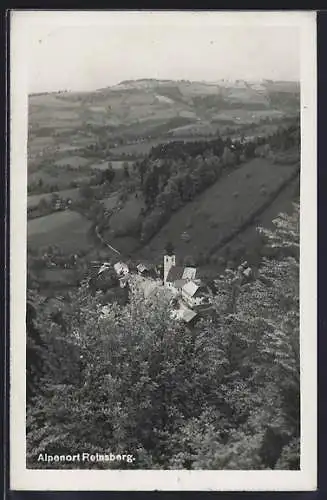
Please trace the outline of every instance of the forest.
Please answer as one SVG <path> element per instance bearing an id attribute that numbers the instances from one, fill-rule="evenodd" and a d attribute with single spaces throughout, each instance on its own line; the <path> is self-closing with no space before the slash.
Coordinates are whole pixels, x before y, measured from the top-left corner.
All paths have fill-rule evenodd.
<path id="1" fill-rule="evenodd" d="M 258 229 L 268 250 L 251 280 L 244 281 L 237 270 L 227 269 L 216 281 L 217 290 L 211 314 L 203 318 L 190 328 L 171 319 L 168 300 L 156 298 L 146 301 L 136 294 L 130 294 L 126 305 L 110 304 L 104 314 L 97 294 L 91 294 L 85 284 L 70 293 L 66 306 L 50 312 L 46 301 L 34 290 L 27 290 L 27 468 L 59 468 L 87 467 L 91 464 L 50 464 L 37 462 L 38 453 L 58 454 L 88 452 L 134 454 L 135 462 L 92 464 L 96 468 L 114 467 L 136 469 L 257 469 L 299 469 L 300 445 L 300 362 L 299 339 L 299 206 L 297 202 L 291 215 L 281 214 L 274 222 L 274 230 Z"/>

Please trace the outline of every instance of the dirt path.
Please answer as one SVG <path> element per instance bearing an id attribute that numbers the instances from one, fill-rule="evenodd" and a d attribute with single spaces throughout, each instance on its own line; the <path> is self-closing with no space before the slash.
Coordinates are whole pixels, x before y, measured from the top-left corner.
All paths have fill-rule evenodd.
<path id="1" fill-rule="evenodd" d="M 98 229 L 98 226 L 96 226 L 95 229 L 95 233 L 97 237 L 103 245 L 104 245 L 112 251 L 116 253 L 117 255 L 121 255 L 121 253 L 116 249 L 112 246 L 106 242 L 104 240 L 101 234 Z"/>

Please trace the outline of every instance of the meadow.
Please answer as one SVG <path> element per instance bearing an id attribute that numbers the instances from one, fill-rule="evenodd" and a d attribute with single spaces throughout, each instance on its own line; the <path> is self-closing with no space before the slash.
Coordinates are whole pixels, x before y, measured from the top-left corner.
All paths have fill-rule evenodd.
<path id="1" fill-rule="evenodd" d="M 254 212 L 258 211 L 276 191 L 288 181 L 294 174 L 298 167 L 275 164 L 265 159 L 256 158 L 238 168 L 222 179 L 218 181 L 204 192 L 173 215 L 170 219 L 146 246 L 142 250 L 140 254 L 145 258 L 159 258 L 168 240 L 172 242 L 178 255 L 182 257 L 189 255 L 197 256 L 201 253 L 209 253 L 223 243 L 226 238 L 246 222 Z"/>
<path id="2" fill-rule="evenodd" d="M 90 160 L 79 156 L 75 156 L 74 155 L 70 156 L 66 156 L 60 159 L 55 162 L 55 165 L 59 167 L 66 167 L 67 165 L 72 168 L 84 167 L 90 163 Z"/>
<path id="3" fill-rule="evenodd" d="M 89 167 L 93 170 L 105 170 L 109 167 L 108 166 L 109 161 L 111 165 L 114 170 L 120 170 L 122 169 L 124 164 L 127 163 L 128 166 L 134 165 L 132 161 L 114 160 L 107 160 L 93 164 Z"/>
<path id="4" fill-rule="evenodd" d="M 46 216 L 33 219 L 28 221 L 27 228 L 27 237 L 28 243 L 31 248 L 38 248 L 50 245 L 57 245 L 61 247 L 63 251 L 69 253 L 77 251 L 81 249 L 90 248 L 91 242 L 88 236 L 88 232 L 90 228 L 91 223 L 80 214 L 69 209 L 64 211 L 56 212 Z"/>
<path id="5" fill-rule="evenodd" d="M 115 212 L 110 219 L 110 229 L 105 230 L 102 235 L 105 241 L 112 245 L 126 255 L 130 255 L 139 245 L 139 241 L 133 235 L 133 230 L 135 230 L 141 210 L 145 207 L 140 192 L 137 199 L 133 193 L 129 198 L 122 208 Z M 110 197 L 110 200 L 114 197 Z"/>

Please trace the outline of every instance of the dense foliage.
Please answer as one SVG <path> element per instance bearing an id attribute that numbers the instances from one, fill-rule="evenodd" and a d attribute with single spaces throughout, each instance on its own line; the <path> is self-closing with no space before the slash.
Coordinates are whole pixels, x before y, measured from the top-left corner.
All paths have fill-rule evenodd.
<path id="1" fill-rule="evenodd" d="M 27 446 L 29 467 L 41 467 L 35 460 L 39 453 L 77 453 L 81 451 L 96 452 L 132 453 L 136 458 L 134 463 L 94 465 L 100 467 L 215 469 L 299 469 L 300 410 L 299 405 L 299 296 L 298 283 L 299 261 L 299 210 L 297 205 L 292 216 L 283 215 L 277 219 L 275 231 L 261 231 L 266 245 L 272 250 L 269 257 L 263 259 L 258 272 L 251 280 L 244 280 L 239 270 L 229 270 L 216 281 L 217 293 L 211 315 L 200 320 L 192 329 L 171 320 L 168 300 L 159 296 L 146 301 L 134 293 L 124 306 L 116 304 L 109 305 L 105 313 L 100 309 L 98 296 L 82 286 L 67 302 L 66 308 L 50 316 L 45 303 L 39 298 L 34 317 L 28 319 L 29 354 L 27 360 L 27 379 L 30 390 L 27 411 Z"/>

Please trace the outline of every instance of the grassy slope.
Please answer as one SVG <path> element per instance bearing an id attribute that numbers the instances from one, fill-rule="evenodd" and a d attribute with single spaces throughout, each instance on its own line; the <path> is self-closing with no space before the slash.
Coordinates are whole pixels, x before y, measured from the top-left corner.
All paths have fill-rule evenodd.
<path id="1" fill-rule="evenodd" d="M 272 83 L 263 87 L 260 93 L 246 85 L 241 88 L 223 88 L 223 82 L 215 85 L 200 82 L 153 82 L 145 85 L 139 82 L 131 82 L 126 88 L 120 86 L 79 94 L 75 92 L 64 94 L 34 95 L 29 97 L 29 123 L 32 134 L 28 149 L 41 152 L 45 145 L 72 145 L 72 137 L 78 143 L 89 140 L 93 134 L 87 126 L 109 127 L 111 136 L 116 130 L 120 134 L 128 130 L 137 137 L 148 133 L 160 127 L 169 126 L 169 121 L 186 117 L 197 126 L 202 121 L 212 120 L 217 113 L 237 104 L 247 116 L 255 115 L 258 110 L 275 113 L 274 108 L 278 107 L 278 98 L 275 98 L 273 106 L 269 105 L 269 94 L 281 89 L 286 90 L 283 95 L 292 95 L 294 88 L 289 85 L 285 87 Z M 246 110 L 247 103 L 260 102 L 257 110 Z M 172 123 L 170 129 L 177 127 Z M 236 112 L 229 111 L 233 116 Z"/>
<path id="2" fill-rule="evenodd" d="M 162 254 L 165 245 L 168 240 L 172 241 L 177 254 L 182 258 L 186 255 L 196 255 L 200 252 L 210 252 L 213 247 L 217 247 L 230 233 L 244 223 L 253 211 L 258 210 L 263 203 L 267 201 L 269 194 L 280 186 L 292 175 L 295 167 L 272 164 L 264 159 L 254 159 L 236 170 L 215 184 L 194 200 L 177 212 L 152 240 L 140 253 L 141 257 L 158 259 Z M 190 236 L 190 242 L 184 241 L 181 236 L 185 230 Z"/>
<path id="3" fill-rule="evenodd" d="M 67 211 L 58 212 L 42 217 L 28 221 L 27 229 L 28 237 L 28 244 L 32 247 L 36 248 L 49 245 L 58 245 L 66 252 L 73 252 L 83 248 L 87 248 L 91 246 L 87 234 L 91 223 L 75 211 L 65 210 Z"/>

